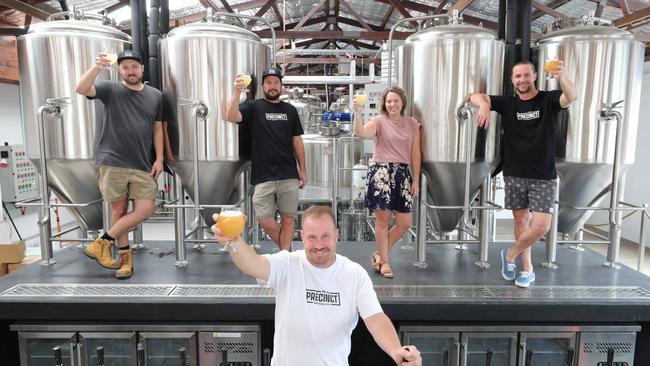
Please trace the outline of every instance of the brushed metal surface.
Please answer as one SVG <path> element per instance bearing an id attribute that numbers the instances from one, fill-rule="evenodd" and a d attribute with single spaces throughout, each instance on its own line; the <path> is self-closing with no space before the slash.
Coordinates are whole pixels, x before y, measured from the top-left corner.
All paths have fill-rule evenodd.
<path id="1" fill-rule="evenodd" d="M 63 202 L 74 203 L 84 203 L 102 198 L 97 187 L 97 171 L 93 164 L 96 135 L 102 128 L 103 105 L 76 94 L 75 85 L 85 71 L 95 64 L 96 53 L 112 48 L 117 52 L 130 47 L 130 37 L 123 32 L 94 21 L 62 20 L 33 24 L 28 33 L 17 38 L 17 45 L 21 85 L 20 93 L 26 153 L 35 166 L 40 171 L 37 110 L 49 98 L 71 97 L 72 103 L 63 109 L 63 121 L 46 117 L 45 124 L 49 184 Z M 70 212 L 88 229 L 98 229 L 102 227 L 101 202 L 88 207 Z M 96 80 L 118 80 L 119 75 L 115 66 L 99 74 Z"/>

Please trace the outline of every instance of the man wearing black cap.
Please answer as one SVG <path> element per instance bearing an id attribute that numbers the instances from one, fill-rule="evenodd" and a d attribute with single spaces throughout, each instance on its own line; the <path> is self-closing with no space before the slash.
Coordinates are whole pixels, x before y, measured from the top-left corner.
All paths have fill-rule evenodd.
<path id="1" fill-rule="evenodd" d="M 240 96 L 247 83 L 241 74 L 236 76 L 233 95 L 227 106 L 226 119 L 231 122 L 240 123 L 250 132 L 252 169 L 251 174 L 251 184 L 255 185 L 253 200 L 255 215 L 263 229 L 282 250 L 290 250 L 295 227 L 295 221 L 298 205 L 298 193 L 307 183 L 307 178 L 302 137 L 303 131 L 296 107 L 279 99 L 282 91 L 282 75 L 279 68 L 269 67 L 263 71 L 261 84 L 264 95 L 263 99 L 250 100 L 239 104 Z M 276 208 L 280 211 L 281 223 L 277 223 L 275 216 Z"/>
<path id="2" fill-rule="evenodd" d="M 115 276 L 119 279 L 129 278 L 133 271 L 133 257 L 128 242 L 128 231 L 148 218 L 154 213 L 157 190 L 156 181 L 163 168 L 162 93 L 157 89 L 144 85 L 142 81 L 144 69 L 140 55 L 136 51 L 126 50 L 117 55 L 118 69 L 122 82 L 104 81 L 94 82 L 99 73 L 108 68 L 115 62 L 114 56 L 103 52 L 97 55 L 95 65 L 83 74 L 76 87 L 76 92 L 91 99 L 99 99 L 103 104 L 104 110 L 102 127 L 98 129 L 95 150 L 95 161 L 99 168 L 99 187 L 104 200 L 110 203 L 112 211 L 112 227 L 84 248 L 84 253 L 104 268 L 116 269 Z M 112 250 L 116 238 L 119 245 L 119 261 L 113 258 Z M 156 159 L 154 163 L 149 162 L 152 143 L 155 150 Z M 130 199 L 134 201 L 134 209 L 127 213 L 128 204 Z"/>

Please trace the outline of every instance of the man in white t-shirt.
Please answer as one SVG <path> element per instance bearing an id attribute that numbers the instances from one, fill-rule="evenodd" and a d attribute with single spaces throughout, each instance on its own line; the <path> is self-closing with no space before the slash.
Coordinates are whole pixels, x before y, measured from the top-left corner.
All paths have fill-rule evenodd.
<path id="1" fill-rule="evenodd" d="M 292 252 L 283 251 L 270 255 L 259 255 L 239 237 L 234 240 L 230 252 L 231 258 L 240 270 L 273 288 L 276 294 L 274 350 L 271 366 L 290 366 L 308 363 L 314 366 L 337 366 L 348 365 L 348 357 L 351 347 L 351 334 L 357 323 L 359 314 L 377 343 L 398 365 L 421 366 L 422 361 L 416 346 L 402 346 L 392 323 L 382 310 L 367 272 L 358 264 L 336 253 L 338 233 L 331 208 L 324 206 L 312 206 L 303 213 L 301 236 L 304 244 L 304 250 Z M 220 236 L 221 232 L 215 225 L 212 229 L 219 243 L 224 244 L 230 239 Z M 219 215 L 215 214 L 215 223 Z"/>

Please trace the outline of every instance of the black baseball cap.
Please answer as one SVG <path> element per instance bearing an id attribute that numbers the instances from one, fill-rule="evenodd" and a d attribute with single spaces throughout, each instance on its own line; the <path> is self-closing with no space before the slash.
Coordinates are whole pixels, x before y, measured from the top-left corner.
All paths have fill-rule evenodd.
<path id="1" fill-rule="evenodd" d="M 117 63 L 120 64 L 123 60 L 128 59 L 134 60 L 140 62 L 138 63 L 142 64 L 142 60 L 140 55 L 137 51 L 131 50 L 124 50 L 118 54 Z"/>
<path id="2" fill-rule="evenodd" d="M 263 82 L 265 77 L 268 76 L 276 76 L 282 80 L 282 73 L 280 69 L 275 67 L 270 67 L 266 69 L 265 69 L 262 74 L 262 82 Z"/>

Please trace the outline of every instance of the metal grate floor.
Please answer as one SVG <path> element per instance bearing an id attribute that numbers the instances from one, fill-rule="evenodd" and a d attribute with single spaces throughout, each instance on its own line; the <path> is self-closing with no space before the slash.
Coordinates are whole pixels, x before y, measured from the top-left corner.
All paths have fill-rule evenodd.
<path id="1" fill-rule="evenodd" d="M 635 286 L 597 287 L 567 286 L 563 287 L 535 286 L 525 289 L 520 289 L 513 286 L 374 286 L 379 298 L 387 298 L 482 299 L 597 299 L 605 300 L 610 299 L 650 299 L 650 292 L 644 288 Z M 1 293 L 1 297 L 240 297 L 273 297 L 274 293 L 272 289 L 255 285 L 99 285 L 73 284 L 19 284 Z"/>

